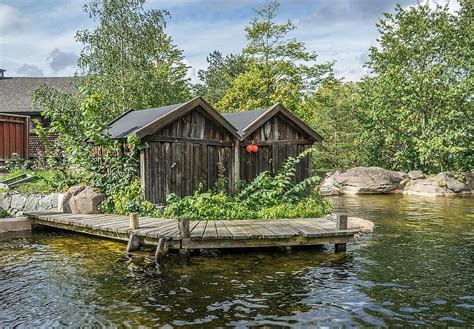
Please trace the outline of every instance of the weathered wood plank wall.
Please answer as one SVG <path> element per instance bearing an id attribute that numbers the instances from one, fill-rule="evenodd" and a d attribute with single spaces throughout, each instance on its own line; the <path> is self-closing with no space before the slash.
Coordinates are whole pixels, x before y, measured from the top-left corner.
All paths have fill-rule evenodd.
<path id="1" fill-rule="evenodd" d="M 167 194 L 174 193 L 180 196 L 192 194 L 201 182 L 207 188 L 213 187 L 219 177 L 228 179 L 229 186 L 233 186 L 235 182 L 233 168 L 234 157 L 233 146 L 233 136 L 202 109 L 197 108 L 151 135 L 147 136 L 144 140 L 151 146 L 142 152 L 141 167 L 142 184 L 144 188 L 146 198 L 155 203 L 164 204 Z"/>
<path id="2" fill-rule="evenodd" d="M 240 151 L 240 178 L 244 181 L 249 181 L 256 177 L 261 171 L 270 171 L 273 175 L 279 170 L 286 159 L 291 156 L 295 157 L 312 145 L 316 141 L 308 136 L 282 114 L 278 113 L 246 138 L 241 144 Z M 305 157 L 296 167 L 296 172 L 295 179 L 299 181 L 311 175 L 311 161 L 310 157 Z M 259 147 L 258 153 L 250 153 L 246 151 L 246 146 L 253 143 Z"/>

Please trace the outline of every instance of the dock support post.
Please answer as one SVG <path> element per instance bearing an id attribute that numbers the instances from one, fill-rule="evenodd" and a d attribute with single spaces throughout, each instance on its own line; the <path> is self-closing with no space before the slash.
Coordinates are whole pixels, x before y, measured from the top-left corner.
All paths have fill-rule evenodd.
<path id="1" fill-rule="evenodd" d="M 131 232 L 129 239 L 126 250 L 128 254 L 128 252 L 138 251 L 140 248 L 140 240 L 136 234 L 132 233 Z"/>
<path id="2" fill-rule="evenodd" d="M 348 222 L 348 218 L 347 214 L 336 214 L 336 229 L 339 230 L 346 230 L 347 228 Z M 335 251 L 338 252 L 345 252 L 346 250 L 346 243 L 336 243 L 335 246 Z"/>
<path id="3" fill-rule="evenodd" d="M 138 229 L 139 228 L 139 224 L 138 213 L 130 213 L 129 216 L 130 228 L 134 230 Z"/>
<path id="4" fill-rule="evenodd" d="M 155 254 L 155 256 L 154 258 L 156 262 L 161 258 L 165 256 L 168 252 L 168 244 L 165 238 L 159 238 L 158 243 Z"/>
<path id="5" fill-rule="evenodd" d="M 186 247 L 186 242 L 190 237 L 190 224 L 189 219 L 179 218 L 178 221 L 178 226 L 181 238 L 181 242 L 180 255 L 185 257 L 189 257 L 190 253 L 190 249 Z M 183 248 L 183 241 L 185 246 Z"/>

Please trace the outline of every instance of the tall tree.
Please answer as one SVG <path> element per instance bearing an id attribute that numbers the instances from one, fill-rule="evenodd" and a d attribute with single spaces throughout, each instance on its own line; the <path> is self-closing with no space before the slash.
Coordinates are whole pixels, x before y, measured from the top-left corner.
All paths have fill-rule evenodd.
<path id="1" fill-rule="evenodd" d="M 247 66 L 244 56 L 240 54 L 231 54 L 224 57 L 220 51 L 214 51 L 207 56 L 208 66 L 206 70 L 198 70 L 198 76 L 202 83 L 196 84 L 193 86 L 194 92 L 203 97 L 211 104 L 213 105 L 223 98 L 231 87 L 233 82 L 238 75 L 246 71 Z"/>
<path id="2" fill-rule="evenodd" d="M 223 111 L 239 111 L 267 107 L 277 102 L 281 102 L 291 110 L 296 111 L 299 105 L 306 95 L 313 91 L 314 87 L 320 84 L 323 79 L 332 73 L 332 63 L 316 64 L 317 54 L 306 50 L 304 43 L 289 37 L 289 33 L 297 27 L 289 20 L 283 24 L 278 24 L 276 20 L 279 4 L 277 0 L 270 0 L 261 8 L 256 10 L 256 15 L 245 29 L 247 40 L 247 45 L 243 52 L 248 60 L 248 70 L 240 75 L 233 81 L 232 87 L 216 106 Z"/>
<path id="3" fill-rule="evenodd" d="M 362 103 L 366 113 L 363 117 L 366 130 L 367 143 L 371 150 L 373 163 L 396 169 L 420 169 L 430 172 L 450 169 L 471 170 L 474 164 L 473 150 L 474 120 L 472 104 L 474 51 L 472 1 L 462 0 L 460 11 L 454 14 L 450 13 L 447 6 L 432 8 L 427 4 L 405 9 L 398 5 L 395 14 L 386 14 L 377 25 L 380 34 L 378 47 L 370 47 L 368 67 L 372 74 L 363 81 L 362 88 Z"/>
<path id="4" fill-rule="evenodd" d="M 108 103 L 107 107 L 111 118 L 129 109 L 143 108 L 181 102 L 189 97 L 189 83 L 186 77 L 188 67 L 184 64 L 182 52 L 172 43 L 172 39 L 165 33 L 166 11 L 158 10 L 146 10 L 144 6 L 145 0 L 93 0 L 83 8 L 93 19 L 99 22 L 95 29 L 78 31 L 76 35 L 76 40 L 84 44 L 78 63 L 79 67 L 86 78 L 85 85 L 91 90 L 98 92 Z"/>
<path id="5" fill-rule="evenodd" d="M 358 110 L 359 97 L 358 84 L 354 83 L 344 83 L 335 79 L 327 79 L 322 85 L 302 106 L 302 112 L 307 116 L 302 118 L 321 134 L 324 139 L 322 145 L 316 149 L 314 160 L 314 165 L 317 170 L 345 169 L 360 165 L 365 165 L 367 160 L 367 153 L 361 139 L 362 129 L 359 119 L 359 108 Z"/>

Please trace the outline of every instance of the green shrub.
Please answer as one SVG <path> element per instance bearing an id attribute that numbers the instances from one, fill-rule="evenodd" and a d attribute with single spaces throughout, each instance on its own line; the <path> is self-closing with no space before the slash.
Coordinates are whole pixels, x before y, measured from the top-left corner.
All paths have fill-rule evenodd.
<path id="1" fill-rule="evenodd" d="M 328 200 L 324 198 L 320 200 L 313 198 L 308 198 L 295 204 L 289 203 L 289 202 L 280 204 L 269 208 L 264 208 L 257 212 L 257 218 L 266 219 L 291 218 L 315 218 L 324 216 L 332 211 L 332 205 Z"/>
<path id="2" fill-rule="evenodd" d="M 198 190 L 193 195 L 180 198 L 175 194 L 171 194 L 167 196 L 167 205 L 165 209 L 164 216 L 168 218 L 179 217 L 185 217 L 193 220 L 208 219 L 247 219 L 255 217 L 255 212 L 248 209 L 234 198 L 226 194 L 225 192 L 216 190 L 206 192 L 202 192 Z"/>
<path id="3" fill-rule="evenodd" d="M 231 220 L 236 219 L 265 219 L 288 218 L 320 217 L 332 211 L 332 206 L 328 199 L 324 198 L 315 187 L 320 178 L 310 177 L 298 183 L 294 183 L 295 166 L 306 156 L 310 153 L 311 149 L 304 152 L 295 158 L 291 157 L 284 163 L 281 170 L 274 176 L 267 172 L 262 172 L 251 182 L 243 186 L 241 192 L 234 196 L 228 195 L 217 187 L 209 191 L 202 191 L 202 186 L 192 195 L 180 198 L 174 194 L 168 195 L 164 216 L 169 218 L 184 217 L 192 220 L 221 219 Z"/>
<path id="4" fill-rule="evenodd" d="M 135 179 L 129 184 L 123 186 L 110 194 L 106 194 L 106 199 L 101 203 L 100 207 L 103 212 L 126 215 L 132 212 L 136 212 L 143 216 L 159 216 L 159 213 L 152 203 L 144 199 L 143 191 L 141 188 L 139 179 Z"/>

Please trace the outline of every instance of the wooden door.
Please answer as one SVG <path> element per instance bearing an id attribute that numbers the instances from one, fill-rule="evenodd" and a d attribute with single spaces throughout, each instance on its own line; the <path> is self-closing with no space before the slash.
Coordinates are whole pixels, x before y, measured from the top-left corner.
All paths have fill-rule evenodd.
<path id="1" fill-rule="evenodd" d="M 15 153 L 19 154 L 22 159 L 28 159 L 28 148 L 29 126 L 29 116 L 24 116 L 5 114 L 0 114 L 0 161 L 9 160 L 14 152 Z"/>

